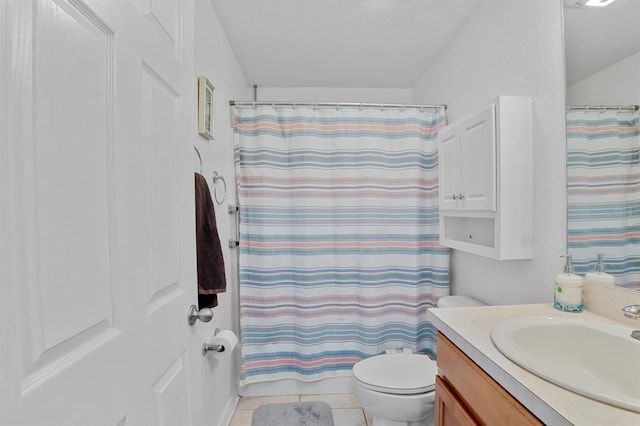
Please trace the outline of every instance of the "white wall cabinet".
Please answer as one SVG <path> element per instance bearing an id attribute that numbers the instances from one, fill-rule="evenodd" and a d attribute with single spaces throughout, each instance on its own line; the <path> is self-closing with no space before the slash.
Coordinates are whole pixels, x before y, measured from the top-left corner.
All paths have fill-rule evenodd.
<path id="1" fill-rule="evenodd" d="M 445 210 L 468 210 L 495 211 L 496 207 L 496 159 L 495 148 L 496 144 L 495 133 L 495 104 L 490 104 L 477 113 L 443 130 L 439 146 L 440 159 L 445 166 L 441 167 L 440 180 L 440 209 Z"/>
<path id="2" fill-rule="evenodd" d="M 440 245 L 500 260 L 513 259 L 526 259 L 532 257 L 532 216 L 533 176 L 532 105 L 530 97 L 500 96 L 477 112 L 450 124 L 439 133 L 440 221 Z"/>

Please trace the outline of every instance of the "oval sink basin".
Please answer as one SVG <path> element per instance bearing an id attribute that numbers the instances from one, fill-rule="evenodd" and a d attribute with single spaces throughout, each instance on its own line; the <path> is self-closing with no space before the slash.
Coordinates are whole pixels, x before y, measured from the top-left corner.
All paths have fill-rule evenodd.
<path id="1" fill-rule="evenodd" d="M 505 356 L 534 374 L 562 387 L 591 398 L 640 413 L 640 342 L 630 337 L 631 331 L 628 327 L 616 326 L 592 321 L 559 317 L 521 317 L 505 321 L 499 324 L 492 330 L 491 337 L 494 344 Z"/>

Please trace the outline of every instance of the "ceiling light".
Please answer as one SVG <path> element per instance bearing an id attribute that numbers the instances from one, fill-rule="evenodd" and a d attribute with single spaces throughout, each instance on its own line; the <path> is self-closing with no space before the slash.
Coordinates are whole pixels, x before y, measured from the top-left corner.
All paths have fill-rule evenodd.
<path id="1" fill-rule="evenodd" d="M 608 5 L 614 2 L 616 0 L 588 0 L 582 3 L 584 6 L 599 7 L 603 7 Z"/>

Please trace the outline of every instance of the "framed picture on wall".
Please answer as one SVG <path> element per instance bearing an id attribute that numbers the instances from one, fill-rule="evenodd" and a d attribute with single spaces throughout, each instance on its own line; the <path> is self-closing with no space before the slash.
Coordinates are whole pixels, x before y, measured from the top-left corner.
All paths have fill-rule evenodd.
<path id="1" fill-rule="evenodd" d="M 212 140 L 214 139 L 214 102 L 215 88 L 206 77 L 200 76 L 198 79 L 198 133 L 207 139 Z"/>

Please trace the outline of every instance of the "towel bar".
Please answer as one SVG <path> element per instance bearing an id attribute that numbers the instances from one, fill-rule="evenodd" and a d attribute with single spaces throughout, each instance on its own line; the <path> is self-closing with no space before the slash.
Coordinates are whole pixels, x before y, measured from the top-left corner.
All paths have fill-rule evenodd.
<path id="1" fill-rule="evenodd" d="M 235 225 L 236 235 L 235 239 L 229 239 L 228 246 L 230 248 L 237 248 L 240 244 L 239 239 L 240 241 L 240 228 L 239 230 L 240 222 L 240 205 L 228 205 L 228 214 L 236 214 L 235 221 Z"/>

